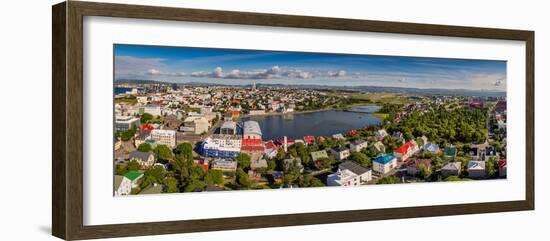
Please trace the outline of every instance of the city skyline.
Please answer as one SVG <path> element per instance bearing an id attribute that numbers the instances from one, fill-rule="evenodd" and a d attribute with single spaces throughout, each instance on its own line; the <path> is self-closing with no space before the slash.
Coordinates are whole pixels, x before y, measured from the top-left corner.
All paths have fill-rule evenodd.
<path id="1" fill-rule="evenodd" d="M 248 85 L 254 82 L 258 84 L 319 85 L 340 86 L 370 86 L 453 89 L 506 91 L 506 61 L 492 60 L 477 60 L 411 57 L 363 55 L 314 53 L 275 51 L 224 49 L 130 45 L 114 45 L 115 79 L 138 79 L 164 81 L 179 83 L 194 82 L 215 84 Z"/>

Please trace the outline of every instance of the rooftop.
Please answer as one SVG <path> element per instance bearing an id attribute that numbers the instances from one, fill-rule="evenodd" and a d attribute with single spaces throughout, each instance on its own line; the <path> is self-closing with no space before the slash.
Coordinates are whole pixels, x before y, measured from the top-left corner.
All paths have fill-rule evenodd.
<path id="1" fill-rule="evenodd" d="M 147 160 L 152 154 L 154 157 L 154 153 L 150 151 L 151 152 L 149 152 L 134 151 L 129 154 L 129 158 L 130 160 L 134 159 L 141 160 Z"/>
<path id="2" fill-rule="evenodd" d="M 461 168 L 461 162 L 450 162 L 448 163 L 441 168 L 443 170 L 460 170 Z"/>
<path id="3" fill-rule="evenodd" d="M 484 170 L 485 168 L 485 162 L 483 161 L 479 161 L 471 160 L 468 164 L 468 169 L 471 170 Z"/>
<path id="4" fill-rule="evenodd" d="M 311 152 L 312 159 L 315 161 L 321 158 L 328 158 L 327 152 L 324 150 L 320 150 L 322 151 Z"/>
<path id="5" fill-rule="evenodd" d="M 223 123 L 221 127 L 223 129 L 236 129 L 237 127 L 237 123 L 233 121 L 227 121 Z"/>
<path id="6" fill-rule="evenodd" d="M 378 154 L 374 161 L 376 162 L 384 165 L 389 163 L 393 161 L 395 158 L 395 156 L 388 154 Z"/>
<path id="7" fill-rule="evenodd" d="M 339 165 L 339 169 L 345 169 L 350 171 L 358 175 L 360 175 L 369 171 L 371 171 L 370 170 L 352 161 L 345 161 Z"/>
<path id="8" fill-rule="evenodd" d="M 136 171 L 131 171 L 127 172 L 124 176 L 132 181 L 133 181 L 143 176 L 143 173 Z"/>
<path id="9" fill-rule="evenodd" d="M 243 134 L 248 135 L 246 134 L 251 134 L 262 135 L 262 131 L 261 131 L 259 123 L 255 121 L 245 121 L 243 125 Z"/>

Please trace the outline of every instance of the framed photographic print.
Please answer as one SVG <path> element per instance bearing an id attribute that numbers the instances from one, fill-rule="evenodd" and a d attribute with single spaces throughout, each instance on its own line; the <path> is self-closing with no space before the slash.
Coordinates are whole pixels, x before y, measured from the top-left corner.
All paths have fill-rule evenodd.
<path id="1" fill-rule="evenodd" d="M 236 12 L 70 1 L 53 6 L 53 181 L 53 235 L 68 240 L 330 223 L 527 210 L 534 210 L 534 32 L 530 31 Z"/>

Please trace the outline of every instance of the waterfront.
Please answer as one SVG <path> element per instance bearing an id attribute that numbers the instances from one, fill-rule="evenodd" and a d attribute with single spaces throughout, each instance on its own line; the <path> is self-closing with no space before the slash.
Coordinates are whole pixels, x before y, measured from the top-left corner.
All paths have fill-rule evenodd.
<path id="1" fill-rule="evenodd" d="M 329 110 L 325 111 L 280 115 L 258 116 L 251 116 L 243 118 L 243 121 L 250 120 L 258 121 L 262 131 L 264 140 L 274 140 L 286 136 L 290 138 L 301 138 L 308 135 L 317 136 L 330 136 L 339 133 L 346 134 L 349 130 L 362 128 L 368 126 L 379 124 L 382 120 L 368 113 L 353 112 L 338 110 Z"/>

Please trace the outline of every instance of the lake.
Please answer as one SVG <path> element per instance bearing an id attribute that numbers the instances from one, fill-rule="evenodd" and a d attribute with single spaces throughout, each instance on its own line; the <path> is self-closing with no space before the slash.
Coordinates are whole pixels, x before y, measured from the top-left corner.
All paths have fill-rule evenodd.
<path id="1" fill-rule="evenodd" d="M 115 87 L 115 95 L 124 94 L 127 92 L 133 91 L 131 90 L 134 88 L 120 87 Z"/>
<path id="2" fill-rule="evenodd" d="M 286 135 L 286 137 L 300 139 L 307 135 L 317 136 L 330 136 L 339 133 L 346 134 L 349 130 L 362 128 L 373 125 L 379 124 L 382 120 L 369 113 L 344 111 L 340 110 L 329 110 L 327 111 L 281 115 L 258 116 L 254 116 L 243 118 L 243 121 L 248 120 L 254 120 L 258 122 L 262 131 L 264 140 L 275 140 L 281 138 Z"/>
<path id="3" fill-rule="evenodd" d="M 351 107 L 350 110 L 352 111 L 359 112 L 372 113 L 377 111 L 381 109 L 383 107 L 379 106 L 376 106 L 372 105 L 374 106 L 359 106 Z"/>

